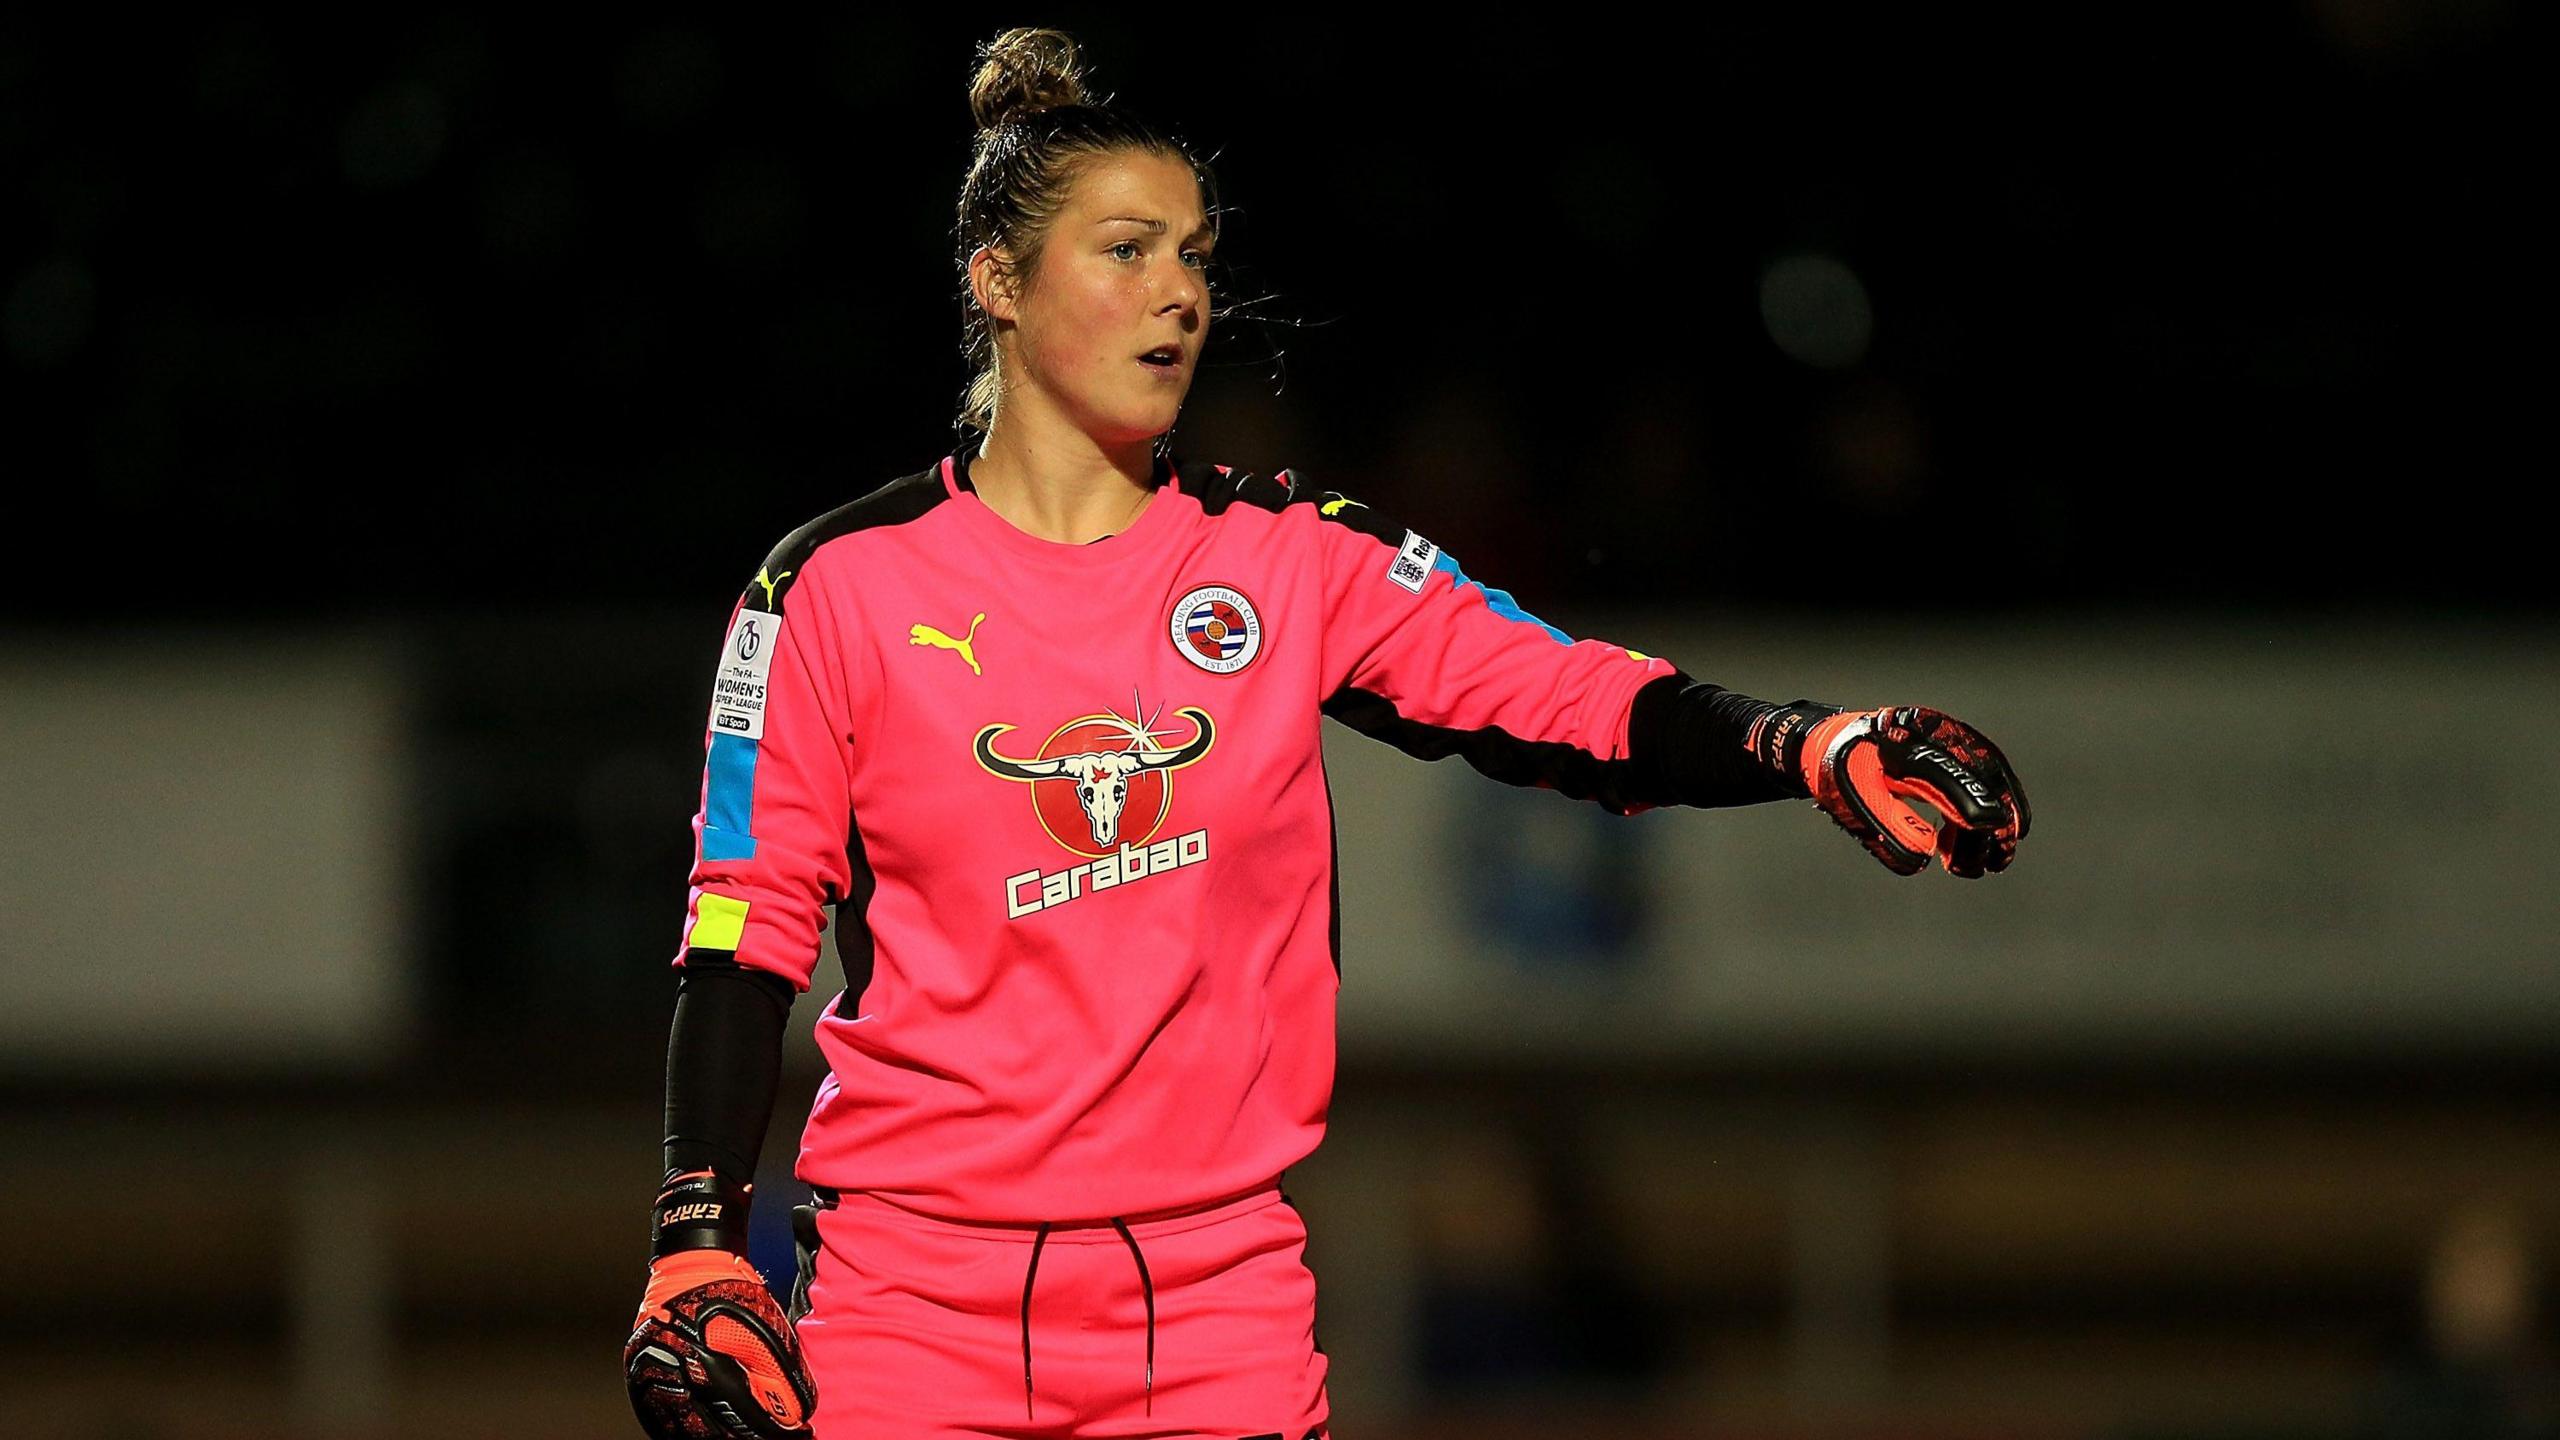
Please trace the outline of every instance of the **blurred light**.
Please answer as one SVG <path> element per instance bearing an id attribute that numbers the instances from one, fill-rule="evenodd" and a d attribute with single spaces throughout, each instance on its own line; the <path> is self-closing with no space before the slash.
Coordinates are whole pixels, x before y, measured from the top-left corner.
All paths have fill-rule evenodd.
<path id="1" fill-rule="evenodd" d="M 492 161 L 483 176 L 480 217 L 482 233 L 491 250 L 516 258 L 553 258 L 569 252 L 586 213 L 574 167 L 553 153 L 522 149 Z"/>
<path id="2" fill-rule="evenodd" d="M 1872 334 L 1873 318 L 1866 290 L 1854 272 L 1837 259 L 1819 253 L 1781 257 L 1764 270 L 1760 284 L 1760 310 L 1769 335 L 1782 352 L 1803 363 L 1825 369 L 1847 368 L 1865 357 Z"/>
<path id="3" fill-rule="evenodd" d="M 446 136 L 446 110 L 442 98 L 431 87 L 415 82 L 399 82 L 375 90 L 351 114 L 341 134 L 340 159 L 346 178 L 359 187 L 378 190 L 395 188 L 423 178 L 441 154 Z"/>
<path id="4" fill-rule="evenodd" d="M 2476 1364 L 2502 1360 L 2519 1352 L 2529 1337 L 2537 1277 L 2523 1218 L 2512 1205 L 2480 1202 L 2451 1215 L 2436 1239 L 2427 1275 L 2427 1310 L 2431 1338 L 2440 1356 Z"/>
<path id="5" fill-rule="evenodd" d="M 61 259 L 41 263 L 21 274 L 8 290 L 4 306 L 0 304 L 0 331 L 11 359 L 35 368 L 59 362 L 78 349 L 91 332 L 95 289 L 87 268 L 75 260 Z"/>

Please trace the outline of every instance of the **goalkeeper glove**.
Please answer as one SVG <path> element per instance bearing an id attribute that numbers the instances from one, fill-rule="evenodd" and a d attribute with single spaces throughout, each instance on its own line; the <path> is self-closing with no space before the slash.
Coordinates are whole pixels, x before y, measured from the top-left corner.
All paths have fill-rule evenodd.
<path id="1" fill-rule="evenodd" d="M 1931 708 L 1900 706 L 1852 713 L 1802 700 L 1778 708 L 1754 724 L 1746 741 L 1755 757 L 1803 793 L 1887 867 L 1902 876 L 1918 872 L 1934 857 L 1953 875 L 1969 879 L 2007 869 L 2029 828 L 2031 813 L 2023 787 L 1998 748 L 1972 726 Z M 1911 807 L 1912 799 L 1925 803 L 1940 816 L 1935 824 Z"/>
<path id="2" fill-rule="evenodd" d="M 649 1282 L 623 1356 L 628 1391 L 642 1427 L 655 1440 L 808 1440 L 816 1395 L 794 1328 L 743 1254 L 751 1188 L 707 1171 L 669 1174 L 653 1210 L 653 1253 Z"/>

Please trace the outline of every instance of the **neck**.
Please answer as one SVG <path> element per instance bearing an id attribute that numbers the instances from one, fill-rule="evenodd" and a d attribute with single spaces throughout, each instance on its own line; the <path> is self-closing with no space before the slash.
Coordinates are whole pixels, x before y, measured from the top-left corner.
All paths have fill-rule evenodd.
<path id="1" fill-rule="evenodd" d="M 1069 544 L 1083 544 L 1124 530 L 1152 498 L 1154 458 L 1150 439 L 1107 446 L 1071 426 L 1039 426 L 999 417 L 970 466 L 970 482 L 983 504 L 1010 524 L 1038 538 Z"/>

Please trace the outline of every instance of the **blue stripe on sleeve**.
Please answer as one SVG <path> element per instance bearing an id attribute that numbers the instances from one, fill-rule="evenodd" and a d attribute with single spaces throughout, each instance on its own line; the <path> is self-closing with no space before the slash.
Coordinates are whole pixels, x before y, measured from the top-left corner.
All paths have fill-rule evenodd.
<path id="1" fill-rule="evenodd" d="M 1475 586 L 1483 594 L 1489 609 L 1508 620 L 1539 627 L 1560 644 L 1572 644 L 1572 637 L 1522 609 L 1508 592 L 1496 588 L 1483 586 L 1466 576 L 1452 556 L 1442 549 L 1434 560 L 1433 569 L 1451 574 L 1454 585 Z"/>
<path id="2" fill-rule="evenodd" d="M 750 830 L 752 795 L 758 747 L 756 741 L 730 733 L 714 733 L 710 745 L 701 858 L 708 860 L 746 860 L 755 856 L 756 840 Z"/>

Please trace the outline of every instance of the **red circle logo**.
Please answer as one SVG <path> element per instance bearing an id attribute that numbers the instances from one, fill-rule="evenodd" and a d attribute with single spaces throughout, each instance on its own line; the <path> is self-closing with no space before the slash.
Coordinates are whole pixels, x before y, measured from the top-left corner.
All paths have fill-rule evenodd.
<path id="1" fill-rule="evenodd" d="M 1163 827 L 1169 814 L 1173 790 L 1172 771 L 1189 766 L 1207 754 L 1215 739 L 1215 725 L 1205 711 L 1187 706 L 1176 713 L 1193 727 L 1189 738 L 1175 743 L 1150 720 L 1144 724 L 1109 713 L 1079 717 L 1057 728 L 1030 758 L 1006 754 L 996 743 L 1014 726 L 991 724 L 979 730 L 974 746 L 980 766 L 1000 778 L 1029 784 L 1034 811 L 1045 832 L 1066 851 L 1095 860 L 1126 846 L 1148 844 Z"/>

